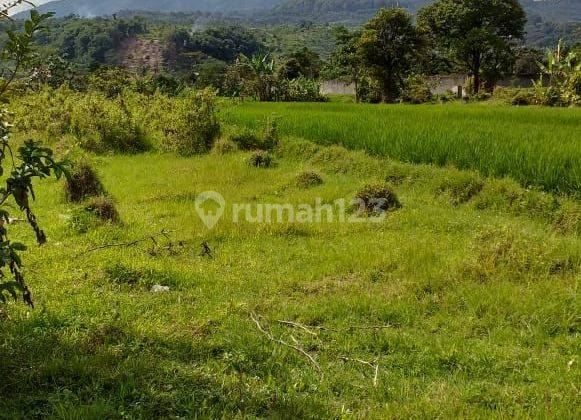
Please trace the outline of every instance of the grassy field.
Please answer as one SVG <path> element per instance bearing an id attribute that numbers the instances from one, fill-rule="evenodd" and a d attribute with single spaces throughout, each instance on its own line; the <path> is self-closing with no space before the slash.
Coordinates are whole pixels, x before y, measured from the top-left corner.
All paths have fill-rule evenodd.
<path id="1" fill-rule="evenodd" d="M 579 195 L 581 186 L 581 109 L 524 108 L 480 105 L 410 106 L 385 106 L 332 103 L 326 104 L 277 104 L 246 103 L 233 107 L 225 114 L 228 121 L 253 127 L 272 114 L 281 115 L 280 125 L 282 132 L 314 141 L 321 144 L 339 144 L 351 149 L 358 149 L 412 163 L 430 163 L 443 166 L 452 165 L 460 168 L 474 169 L 487 176 L 509 176 L 526 186 L 537 186 L 547 190 Z"/>
<path id="2" fill-rule="evenodd" d="M 525 190 L 508 180 L 484 180 L 474 173 L 394 162 L 336 148 L 321 148 L 305 141 L 286 139 L 276 152 L 276 166 L 267 170 L 248 167 L 244 154 L 182 158 L 167 154 L 100 157 L 96 162 L 110 195 L 116 200 L 122 224 L 101 224 L 84 233 L 83 225 L 70 223 L 75 207 L 62 201 L 61 185 L 49 182 L 36 189 L 39 221 L 48 229 L 49 245 L 26 254 L 26 272 L 37 303 L 35 311 L 11 303 L 0 326 L 0 418 L 103 418 L 282 417 L 286 418 L 519 417 L 579 418 L 580 414 L 581 353 L 579 283 L 581 256 L 579 203 Z M 568 162 L 578 162 L 577 111 L 499 110 L 466 107 L 466 119 L 460 119 L 460 108 L 368 108 L 372 128 L 366 129 L 353 111 L 316 105 L 244 106 L 235 111 L 239 120 L 285 110 L 284 131 L 380 151 L 419 162 L 429 155 L 421 140 L 429 137 L 443 163 L 460 150 L 458 158 L 467 159 L 477 141 L 469 126 L 489 134 L 490 142 L 481 142 L 482 157 L 471 156 L 490 173 L 517 170 L 514 177 L 545 173 L 542 184 L 552 185 Z M 234 223 L 229 209 L 213 231 L 206 229 L 195 212 L 195 197 L 204 190 L 219 191 L 229 203 L 329 203 L 339 198 L 351 198 L 364 183 L 386 179 L 391 181 L 403 206 L 381 223 Z M 296 186 L 295 176 L 306 168 L 320 173 L 324 184 L 307 190 Z M 519 150 L 530 152 L 544 140 L 537 167 L 511 166 Z M 133 241 L 165 230 L 169 235 L 127 247 L 94 248 Z M 433 123 L 433 138 L 413 122 L 416 114 Z M 24 225 L 14 225 L 19 240 L 34 242 Z M 562 181 L 570 188 L 580 177 L 573 171 Z M 152 285 L 170 286 L 168 293 L 151 293 Z M 497 158 L 487 163 L 494 144 L 499 148 Z M 299 125 L 299 110 L 311 110 Z M 335 120 L 328 128 L 316 122 Z M 523 164 L 534 158 L 524 154 Z M 212 253 L 202 252 L 204 242 Z M 469 146 L 457 143 L 462 136 Z"/>

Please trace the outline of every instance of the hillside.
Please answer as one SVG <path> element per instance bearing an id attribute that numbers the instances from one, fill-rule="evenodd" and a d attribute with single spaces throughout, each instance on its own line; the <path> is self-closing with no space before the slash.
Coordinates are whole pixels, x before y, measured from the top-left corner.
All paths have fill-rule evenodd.
<path id="1" fill-rule="evenodd" d="M 154 0 L 102 0 L 98 1 L 90 0 L 60 0 L 47 3 L 38 7 L 39 11 L 46 12 L 50 11 L 55 12 L 56 16 L 64 16 L 72 14 L 76 14 L 82 16 L 90 16 L 109 15 L 124 10 L 160 11 L 165 12 L 192 12 L 196 11 L 213 12 L 223 12 L 246 11 L 261 9 L 269 9 L 279 4 L 281 0 L 246 0 L 242 2 L 235 0 L 167 0 L 162 2 Z"/>
<path id="2" fill-rule="evenodd" d="M 235 0 L 169 0 L 162 2 L 154 0 L 60 0 L 50 2 L 38 7 L 42 12 L 53 11 L 58 16 L 65 16 L 71 14 L 87 16 L 109 15 L 124 10 L 136 10 L 166 12 L 191 12 L 196 11 L 230 13 L 240 11 L 262 11 L 257 17 L 269 16 L 281 19 L 290 18 L 329 22 L 340 21 L 360 22 L 367 19 L 381 7 L 391 7 L 399 5 L 415 12 L 421 7 L 431 2 L 431 0 L 275 0 L 247 0 L 243 2 Z M 539 15 L 546 21 L 564 22 L 581 21 L 581 2 L 577 0 L 520 0 L 529 14 Z M 271 13 L 263 13 L 269 9 Z"/>
<path id="3" fill-rule="evenodd" d="M 432 2 L 432 0 L 405 0 L 401 1 L 395 0 L 288 0 L 275 9 L 276 13 L 284 15 L 307 17 L 313 20 L 329 21 L 340 20 L 347 20 L 356 21 L 369 18 L 378 9 L 382 7 L 389 7 L 400 6 L 414 12 L 420 8 Z M 581 3 L 577 0 L 519 0 L 529 15 L 539 15 L 545 20 L 559 22 L 581 21 Z"/>

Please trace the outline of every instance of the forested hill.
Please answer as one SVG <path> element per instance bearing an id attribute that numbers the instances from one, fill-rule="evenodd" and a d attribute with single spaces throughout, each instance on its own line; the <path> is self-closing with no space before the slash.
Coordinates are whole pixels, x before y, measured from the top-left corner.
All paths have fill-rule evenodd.
<path id="1" fill-rule="evenodd" d="M 240 11 L 254 11 L 256 17 L 266 17 L 277 18 L 282 21 L 287 18 L 324 22 L 345 21 L 360 22 L 367 19 L 382 7 L 402 6 L 413 12 L 433 0 L 162 0 L 59 0 L 47 3 L 39 7 L 42 12 L 53 11 L 58 16 L 73 14 L 88 16 L 110 15 L 123 10 L 136 10 L 162 12 L 195 12 L 193 11 L 228 13 Z M 565 22 L 581 21 L 581 0 L 520 0 L 529 15 L 540 15 L 544 21 Z"/>
<path id="2" fill-rule="evenodd" d="M 434 0 L 287 0 L 274 9 L 276 14 L 300 17 L 315 20 L 332 21 L 340 18 L 348 20 L 358 20 L 359 16 L 369 17 L 382 7 L 389 7 L 400 6 L 414 12 Z M 540 15 L 544 21 L 562 22 L 581 21 L 581 0 L 519 0 L 529 15 Z"/>
<path id="3" fill-rule="evenodd" d="M 161 0 L 57 0 L 39 6 L 38 9 L 43 12 L 53 12 L 58 16 L 66 16 L 72 14 L 88 17 L 104 15 L 111 15 L 122 10 L 134 10 L 151 11 L 171 13 L 172 12 L 193 12 L 197 11 L 208 12 L 217 12 L 228 13 L 238 11 L 269 10 L 281 3 L 284 0 Z"/>

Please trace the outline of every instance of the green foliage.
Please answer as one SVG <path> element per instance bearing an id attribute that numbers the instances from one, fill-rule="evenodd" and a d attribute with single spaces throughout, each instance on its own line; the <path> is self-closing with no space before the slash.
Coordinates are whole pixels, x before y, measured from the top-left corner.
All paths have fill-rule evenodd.
<path id="1" fill-rule="evenodd" d="M 27 304 L 33 306 L 32 295 L 26 284 L 22 271 L 22 262 L 19 252 L 26 250 L 26 246 L 17 242 L 11 242 L 6 225 L 9 221 L 9 213 L 5 208 L 9 199 L 13 200 L 17 208 L 25 214 L 27 222 L 35 233 L 37 243 L 42 246 L 47 240 L 46 235 L 39 225 L 37 219 L 30 206 L 30 201 L 35 199 L 33 184 L 34 179 L 44 179 L 54 175 L 58 180 L 65 172 L 64 164 L 56 161 L 50 148 L 41 147 L 40 143 L 27 139 L 14 157 L 11 146 L 11 127 L 7 118 L 7 113 L 4 109 L 0 114 L 0 176 L 4 176 L 5 187 L 0 188 L 0 277 L 0 303 L 6 303 L 8 296 L 16 300 L 20 295 Z M 44 22 L 51 14 L 41 15 L 33 9 L 21 32 L 7 31 L 8 40 L 0 51 L 1 68 L 0 89 L 0 100 L 5 103 L 9 100 L 7 93 L 19 73 L 32 65 L 34 52 L 33 41 L 35 34 L 42 29 Z M 11 8 L 22 3 L 22 1 L 16 1 L 3 6 L 0 10 L 0 18 L 4 18 Z M 11 167 L 11 171 L 5 173 L 5 168 Z"/>
<path id="2" fill-rule="evenodd" d="M 122 98 L 113 100 L 108 99 L 103 95 L 93 91 L 79 97 L 71 114 L 71 133 L 75 135 L 80 145 L 86 150 L 99 153 L 111 152 L 134 153 L 145 151 L 150 147 L 141 128 L 134 119 L 130 110 Z"/>
<path id="3" fill-rule="evenodd" d="M 430 83 L 426 77 L 421 75 L 413 74 L 405 78 L 403 85 L 403 90 L 401 94 L 401 100 L 406 103 L 419 104 L 427 103 L 432 101 L 432 95 Z"/>
<path id="4" fill-rule="evenodd" d="M 581 105 L 581 55 L 574 51 L 566 51 L 566 47 L 564 43 L 560 41 L 555 51 L 547 50 L 547 65 L 539 63 L 542 73 L 541 78 L 535 84 L 535 100 L 538 104 L 551 106 L 560 105 Z M 545 75 L 548 80 L 548 86 L 545 86 Z"/>
<path id="5" fill-rule="evenodd" d="M 231 96 L 247 97 L 264 102 L 283 101 L 320 102 L 325 100 L 320 91 L 320 84 L 314 80 L 301 76 L 290 80 L 282 77 L 283 71 L 277 71 L 277 64 L 268 53 L 248 58 L 241 55 L 236 61 L 226 72 L 223 90 Z"/>
<path id="6" fill-rule="evenodd" d="M 360 39 L 358 43 L 358 49 L 362 62 L 366 67 L 370 74 L 379 84 L 384 102 L 394 102 L 400 95 L 402 87 L 402 79 L 422 54 L 425 47 L 425 41 L 422 33 L 414 26 L 411 14 L 402 9 L 383 9 L 370 21 L 365 25 Z"/>
<path id="7" fill-rule="evenodd" d="M 114 61 L 113 56 L 116 50 L 121 44 L 123 40 L 136 36 L 145 32 L 146 28 L 145 22 L 138 17 L 130 20 L 120 19 L 106 19 L 102 18 L 92 19 L 84 19 L 71 16 L 64 19 L 57 20 L 52 24 L 50 33 L 45 37 L 40 39 L 40 42 L 56 50 L 58 56 L 74 64 L 79 70 L 84 71 L 95 69 L 102 65 L 111 65 Z"/>
<path id="8" fill-rule="evenodd" d="M 507 88 L 499 87 L 494 90 L 494 92 L 491 99 L 498 101 L 511 105 L 518 106 L 522 106 L 531 105 L 535 102 L 534 95 L 535 92 L 534 89 L 528 88 Z"/>
<path id="9" fill-rule="evenodd" d="M 430 34 L 435 45 L 442 51 L 467 69 L 474 78 L 474 91 L 479 94 L 482 83 L 483 72 L 489 71 L 488 78 L 498 78 L 498 72 L 504 72 L 510 68 L 514 54 L 512 40 L 523 38 L 526 19 L 524 11 L 517 0 L 484 0 L 480 1 L 466 0 L 437 0 L 436 2 L 421 9 L 418 14 L 418 25 Z"/>
<path id="10" fill-rule="evenodd" d="M 318 79 L 321 70 L 322 64 L 319 54 L 318 54 L 306 47 L 285 55 L 278 70 L 279 77 L 282 79 L 291 80 L 300 78 L 313 79 Z"/>
<path id="11" fill-rule="evenodd" d="M 220 124 L 216 112 L 215 95 L 211 90 L 207 89 L 202 91 L 189 92 L 180 97 L 171 100 L 160 96 L 155 97 L 157 101 L 155 115 L 151 122 L 153 128 L 163 134 L 162 147 L 184 156 L 189 156 L 209 152 L 220 133 Z"/>

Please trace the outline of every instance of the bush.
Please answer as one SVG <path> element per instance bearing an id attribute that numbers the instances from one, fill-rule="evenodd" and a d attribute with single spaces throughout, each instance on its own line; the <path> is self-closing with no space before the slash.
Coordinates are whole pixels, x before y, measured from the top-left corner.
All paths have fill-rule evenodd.
<path id="1" fill-rule="evenodd" d="M 15 113 L 14 124 L 16 130 L 23 132 L 29 132 L 33 131 L 46 133 L 48 137 L 58 137 L 69 132 L 71 123 L 71 116 L 80 95 L 65 87 L 58 88 L 60 89 L 45 88 L 37 92 L 20 95 L 14 99 L 11 105 L 11 110 Z"/>
<path id="2" fill-rule="evenodd" d="M 278 83 L 278 90 L 282 92 L 282 100 L 286 102 L 323 102 L 327 101 L 327 98 L 321 94 L 321 85 L 318 81 L 300 76 L 300 77 L 290 80 L 280 80 Z"/>
<path id="3" fill-rule="evenodd" d="M 135 76 L 127 70 L 117 67 L 104 67 L 97 70 L 87 78 L 87 89 L 97 91 L 112 99 L 117 97 L 122 94 L 125 89 L 130 88 L 134 82 Z"/>
<path id="4" fill-rule="evenodd" d="M 310 188 L 316 186 L 323 185 L 323 180 L 321 176 L 315 172 L 311 171 L 305 171 L 298 174 L 295 181 L 296 185 L 300 188 Z"/>
<path id="5" fill-rule="evenodd" d="M 157 128 L 161 130 L 165 138 L 164 147 L 183 156 L 189 156 L 209 152 L 220 133 L 220 124 L 216 113 L 215 96 L 213 92 L 207 89 L 199 92 L 191 92 L 182 98 L 176 98 L 170 101 L 166 101 L 167 108 L 160 115 Z"/>
<path id="6" fill-rule="evenodd" d="M 458 205 L 465 203 L 469 201 L 481 192 L 484 186 L 484 183 L 481 178 L 474 174 L 462 172 L 458 172 L 456 176 L 445 180 L 441 183 L 438 189 L 439 193 L 448 193 L 451 204 Z"/>
<path id="7" fill-rule="evenodd" d="M 114 100 L 108 100 L 103 95 L 95 93 L 89 93 L 79 98 L 71 116 L 71 132 L 78 140 L 81 146 L 86 150 L 98 153 L 108 152 L 135 153 L 147 150 L 149 147 L 140 128 L 133 119 L 130 111 L 122 99 Z"/>
<path id="8" fill-rule="evenodd" d="M 364 214 L 374 214 L 386 212 L 391 210 L 398 209 L 402 207 L 395 193 L 389 184 L 382 182 L 376 182 L 378 183 L 367 184 L 356 193 L 355 197 L 357 204 L 357 209 Z"/>
<path id="9" fill-rule="evenodd" d="M 406 103 L 417 104 L 421 104 L 429 102 L 433 99 L 430 85 L 426 77 L 421 75 L 411 75 L 406 78 L 404 82 L 404 88 L 402 91 L 401 100 Z"/>
<path id="10" fill-rule="evenodd" d="M 535 102 L 534 97 L 534 90 L 525 88 L 496 88 L 493 94 L 492 99 L 500 101 L 510 105 L 520 106 L 524 106 L 531 105 Z"/>
<path id="11" fill-rule="evenodd" d="M 272 158 L 268 152 L 264 151 L 255 151 L 247 158 L 247 162 L 250 166 L 258 168 L 268 168 L 272 166 L 273 162 Z"/>
<path id="12" fill-rule="evenodd" d="M 231 140 L 227 138 L 222 138 L 217 141 L 214 146 L 212 150 L 213 153 L 219 155 L 224 155 L 232 153 L 237 151 L 238 149 L 237 145 Z"/>
<path id="13" fill-rule="evenodd" d="M 262 145 L 264 150 L 270 150 L 274 149 L 277 145 L 279 141 L 278 120 L 279 120 L 276 116 L 272 116 L 267 118 L 264 124 L 262 139 Z"/>
<path id="14" fill-rule="evenodd" d="M 245 127 L 244 128 L 234 127 L 228 134 L 227 138 L 238 146 L 239 149 L 244 150 L 256 150 L 263 149 L 264 147 L 262 140 L 256 133 L 256 132 L 250 129 Z"/>
<path id="15" fill-rule="evenodd" d="M 113 202 L 107 198 L 102 196 L 100 197 L 95 197 L 84 206 L 75 210 L 72 215 L 69 221 L 69 228 L 78 233 L 86 233 L 104 223 L 118 223 L 120 220 L 118 213 Z"/>
<path id="16" fill-rule="evenodd" d="M 68 201 L 75 202 L 81 202 L 87 198 L 100 195 L 105 193 L 105 190 L 101 182 L 97 173 L 86 158 L 83 158 L 76 162 L 69 174 L 64 186 L 65 196 Z"/>
<path id="17" fill-rule="evenodd" d="M 253 130 L 245 127 L 243 128 L 235 127 L 230 129 L 227 138 L 233 142 L 242 150 L 273 150 L 277 146 L 279 141 L 278 126 L 278 119 L 275 117 L 268 117 L 264 124 L 261 137 Z"/>
<path id="18" fill-rule="evenodd" d="M 85 210 L 97 216 L 100 220 L 114 223 L 119 221 L 119 215 L 115 206 L 114 202 L 110 199 L 104 196 L 98 196 L 100 197 L 95 197 L 89 201 L 85 207 Z"/>

